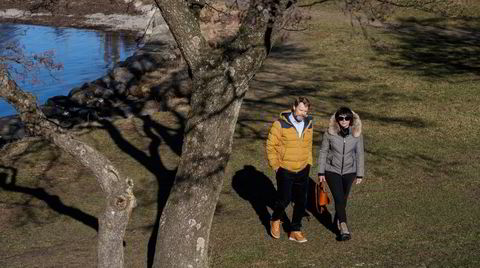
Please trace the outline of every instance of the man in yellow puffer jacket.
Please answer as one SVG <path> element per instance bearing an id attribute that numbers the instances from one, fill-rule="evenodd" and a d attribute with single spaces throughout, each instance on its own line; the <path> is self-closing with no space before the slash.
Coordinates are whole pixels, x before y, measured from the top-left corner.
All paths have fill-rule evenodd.
<path id="1" fill-rule="evenodd" d="M 278 195 L 270 223 L 270 234 L 277 239 L 280 237 L 280 226 L 282 220 L 286 221 L 288 218 L 285 212 L 285 209 L 293 200 L 294 204 L 293 214 L 289 232 L 289 240 L 300 242 L 307 242 L 301 230 L 301 220 L 305 213 L 306 197 L 308 185 L 309 172 L 312 162 L 313 121 L 311 116 L 308 116 L 308 110 L 310 107 L 310 101 L 305 97 L 297 97 L 294 102 L 291 111 L 282 112 L 279 119 L 273 123 L 269 133 L 266 145 L 267 156 L 269 164 L 276 172 L 277 189 Z"/>

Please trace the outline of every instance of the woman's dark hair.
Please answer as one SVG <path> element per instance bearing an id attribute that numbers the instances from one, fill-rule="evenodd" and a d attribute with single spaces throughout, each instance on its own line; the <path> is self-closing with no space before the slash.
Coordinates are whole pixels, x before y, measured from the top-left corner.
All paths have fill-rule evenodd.
<path id="1" fill-rule="evenodd" d="M 351 109 L 347 107 L 343 106 L 336 111 L 335 116 L 336 121 L 338 122 L 339 116 L 343 115 L 351 118 L 350 122 L 350 126 L 352 126 L 354 120 L 353 115 L 353 113 Z"/>

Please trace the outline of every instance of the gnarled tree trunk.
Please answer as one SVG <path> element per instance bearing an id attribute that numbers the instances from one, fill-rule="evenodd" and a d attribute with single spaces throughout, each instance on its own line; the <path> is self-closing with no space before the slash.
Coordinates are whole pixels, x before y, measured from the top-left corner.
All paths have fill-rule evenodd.
<path id="1" fill-rule="evenodd" d="M 286 12 L 292 5 L 292 1 L 253 0 L 247 10 L 236 36 L 219 48 L 209 46 L 202 35 L 195 13 L 191 11 L 185 0 L 155 0 L 173 35 L 188 66 L 193 86 L 191 101 L 191 111 L 187 120 L 181 158 L 174 184 L 160 220 L 154 263 L 154 267 L 208 267 L 209 261 L 208 256 L 209 236 L 214 213 L 218 198 L 222 188 L 225 170 L 231 153 L 233 136 L 242 101 L 248 87 L 248 83 L 264 61 L 269 51 L 273 37 L 282 25 Z"/>
<path id="2" fill-rule="evenodd" d="M 99 232 L 97 249 L 98 257 L 98 267 L 123 267 L 124 257 L 123 252 L 123 240 L 131 212 L 136 203 L 133 193 L 133 181 L 126 177 L 121 176 L 119 172 L 107 158 L 97 150 L 83 142 L 77 140 L 60 127 L 47 119 L 41 110 L 37 106 L 35 97 L 31 94 L 22 91 L 15 82 L 10 77 L 7 70 L 0 67 L 0 96 L 15 107 L 28 132 L 35 135 L 39 135 L 52 142 L 63 150 L 67 152 L 89 169 L 90 169 L 95 176 L 105 196 L 105 209 L 103 215 L 99 216 Z"/>
<path id="3" fill-rule="evenodd" d="M 155 267 L 208 267 L 207 253 L 210 230 L 216 205 L 223 183 L 224 173 L 231 153 L 232 139 L 243 95 L 234 98 L 226 97 L 219 93 L 225 90 L 225 82 L 208 88 L 217 93 L 215 99 L 201 94 L 193 94 L 196 99 L 193 103 L 192 110 L 204 110 L 204 107 L 195 107 L 205 102 L 210 102 L 218 112 L 194 115 L 188 120 L 186 132 L 182 149 L 181 161 L 176 176 L 175 183 L 161 217 L 159 228 L 155 258 Z M 246 86 L 242 89 L 246 91 Z"/>

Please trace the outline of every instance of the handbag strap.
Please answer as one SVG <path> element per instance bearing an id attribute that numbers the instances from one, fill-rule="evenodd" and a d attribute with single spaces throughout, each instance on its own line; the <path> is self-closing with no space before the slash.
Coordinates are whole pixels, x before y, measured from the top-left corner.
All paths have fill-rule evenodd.
<path id="1" fill-rule="evenodd" d="M 320 206 L 318 198 L 319 196 L 319 191 L 320 191 L 322 187 L 321 183 L 319 186 L 319 183 L 316 183 L 315 188 L 315 206 L 317 213 L 321 213 L 323 212 L 323 208 Z"/>
<path id="2" fill-rule="evenodd" d="M 322 181 L 320 187 L 321 185 L 321 189 L 326 192 L 327 192 L 327 186 L 325 182 L 326 181 Z"/>

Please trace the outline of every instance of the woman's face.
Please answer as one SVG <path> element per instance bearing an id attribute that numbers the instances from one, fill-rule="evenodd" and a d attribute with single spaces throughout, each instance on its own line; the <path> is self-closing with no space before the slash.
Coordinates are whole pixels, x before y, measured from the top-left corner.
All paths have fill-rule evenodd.
<path id="1" fill-rule="evenodd" d="M 350 115 L 340 115 L 337 117 L 337 121 L 339 125 L 343 128 L 348 128 L 352 119 Z"/>

